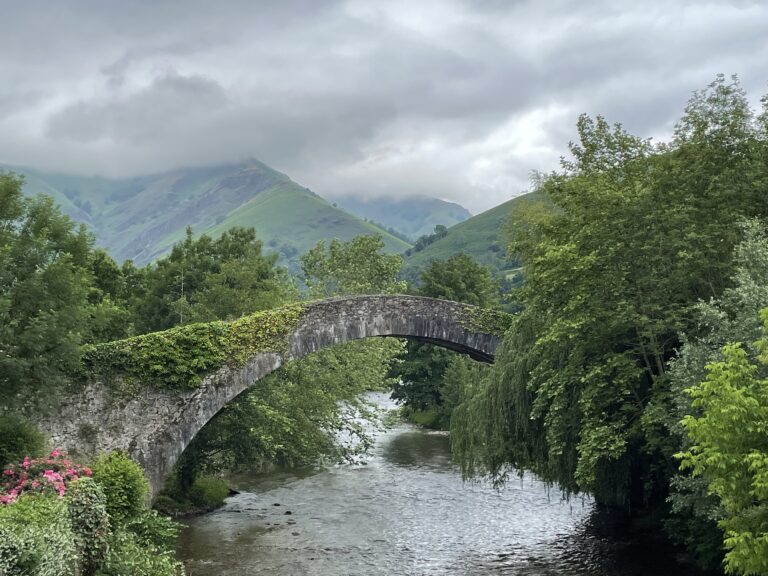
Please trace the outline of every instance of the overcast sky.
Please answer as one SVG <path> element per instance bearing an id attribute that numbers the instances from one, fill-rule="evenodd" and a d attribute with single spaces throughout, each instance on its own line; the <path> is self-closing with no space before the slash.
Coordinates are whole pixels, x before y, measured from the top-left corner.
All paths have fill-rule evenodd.
<path id="1" fill-rule="evenodd" d="M 180 166 L 214 164 L 256 157 L 326 197 L 350 194 L 363 196 L 425 194 L 459 202 L 476 213 L 526 191 L 532 170 L 553 170 L 573 136 L 578 113 L 601 114 L 641 136 L 665 139 L 693 90 L 705 87 L 717 73 L 738 74 L 756 105 L 768 88 L 768 2 L 503 0 L 212 1 L 208 0 L 0 0 L 0 162 L 80 173 L 125 176 L 161 171 Z"/>

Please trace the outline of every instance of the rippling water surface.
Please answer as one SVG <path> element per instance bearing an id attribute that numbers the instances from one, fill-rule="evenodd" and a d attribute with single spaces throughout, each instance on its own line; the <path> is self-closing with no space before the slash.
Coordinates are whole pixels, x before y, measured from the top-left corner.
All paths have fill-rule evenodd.
<path id="1" fill-rule="evenodd" d="M 596 513 L 590 500 L 562 501 L 558 492 L 533 479 L 513 480 L 499 492 L 485 483 L 465 483 L 449 458 L 448 437 L 401 424 L 381 433 L 366 464 L 341 466 L 307 476 L 278 474 L 232 479 L 240 494 L 229 499 L 225 507 L 213 513 L 187 521 L 188 528 L 183 532 L 178 555 L 185 561 L 190 576 L 310 575 L 314 576 L 367 575 L 469 575 L 672 576 L 695 575 L 677 565 L 667 553 L 621 537 L 611 519 Z M 378 403 L 385 404 L 385 396 L 378 396 Z"/>

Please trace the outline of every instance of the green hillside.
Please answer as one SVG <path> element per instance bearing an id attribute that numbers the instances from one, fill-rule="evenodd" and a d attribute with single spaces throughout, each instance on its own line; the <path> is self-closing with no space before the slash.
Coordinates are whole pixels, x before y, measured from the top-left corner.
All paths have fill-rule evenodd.
<path id="1" fill-rule="evenodd" d="M 98 245 L 105 247 L 119 262 L 130 258 L 140 265 L 152 261 L 169 250 L 173 243 L 183 238 L 186 227 L 191 226 L 195 233 L 219 234 L 231 226 L 254 226 L 267 249 L 280 252 L 281 262 L 294 271 L 298 269 L 298 257 L 319 240 L 336 238 L 348 239 L 360 234 L 381 234 L 389 252 L 401 252 L 410 247 L 407 243 L 374 225 L 335 207 L 309 190 L 295 183 L 287 176 L 253 159 L 244 163 L 201 168 L 186 168 L 159 174 L 121 180 L 48 173 L 21 167 L 3 166 L 26 176 L 24 191 L 28 194 L 47 193 L 75 220 L 87 223 L 96 236 Z"/>
<path id="2" fill-rule="evenodd" d="M 510 274 L 517 267 L 516 263 L 509 260 L 506 253 L 506 242 L 504 238 L 505 225 L 512 209 L 518 204 L 539 197 L 532 192 L 515 198 L 471 218 L 448 229 L 447 234 L 433 242 L 420 251 L 412 249 L 407 253 L 402 276 L 411 281 L 417 280 L 421 271 L 427 267 L 433 260 L 444 260 L 459 252 L 465 252 L 482 264 L 488 266 L 495 273 L 501 275 Z"/>
<path id="3" fill-rule="evenodd" d="M 423 196 L 400 198 L 378 198 L 365 200 L 354 197 L 347 197 L 331 198 L 340 206 L 354 214 L 376 223 L 388 229 L 393 229 L 399 233 L 413 240 L 423 235 L 430 234 L 436 225 L 441 225 L 449 227 L 464 221 L 472 216 L 470 212 L 461 205 L 434 198 Z"/>

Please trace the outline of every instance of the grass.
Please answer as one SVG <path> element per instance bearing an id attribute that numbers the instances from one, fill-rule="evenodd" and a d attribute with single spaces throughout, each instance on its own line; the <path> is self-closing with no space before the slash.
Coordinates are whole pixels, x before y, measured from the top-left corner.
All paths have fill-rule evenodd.
<path id="1" fill-rule="evenodd" d="M 459 252 L 467 253 L 480 263 L 490 268 L 495 274 L 502 275 L 508 270 L 513 270 L 518 266 L 509 260 L 506 253 L 507 242 L 505 237 L 506 223 L 513 208 L 520 202 L 534 198 L 534 194 L 527 194 L 508 201 L 487 211 L 466 220 L 448 229 L 447 235 L 431 244 L 421 251 L 414 253 L 406 258 L 402 273 L 404 277 L 412 281 L 418 278 L 421 271 L 427 268 L 432 261 L 447 259 Z"/>

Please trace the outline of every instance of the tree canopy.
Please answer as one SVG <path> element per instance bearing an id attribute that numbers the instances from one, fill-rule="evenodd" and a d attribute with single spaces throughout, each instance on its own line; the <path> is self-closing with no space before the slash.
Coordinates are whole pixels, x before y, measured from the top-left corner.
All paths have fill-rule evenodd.
<path id="1" fill-rule="evenodd" d="M 765 216 L 768 187 L 766 114 L 754 115 L 738 83 L 719 76 L 707 89 L 693 95 L 670 143 L 655 145 L 599 118 L 580 117 L 577 125 L 580 140 L 571 146 L 571 159 L 563 161 L 562 170 L 539 178 L 538 187 L 546 202 L 528 204 L 512 215 L 510 252 L 522 258 L 525 281 L 514 296 L 522 307 L 485 385 L 453 413 L 454 450 L 467 473 L 486 471 L 499 480 L 511 468 L 532 470 L 545 480 L 556 482 L 567 492 L 591 492 L 601 502 L 636 508 L 664 502 L 677 464 L 666 424 L 675 404 L 667 372 L 682 332 L 692 327 L 692 311 L 699 300 L 720 296 L 729 285 L 735 265 L 731 254 L 740 237 L 738 222 L 742 217 Z"/>

